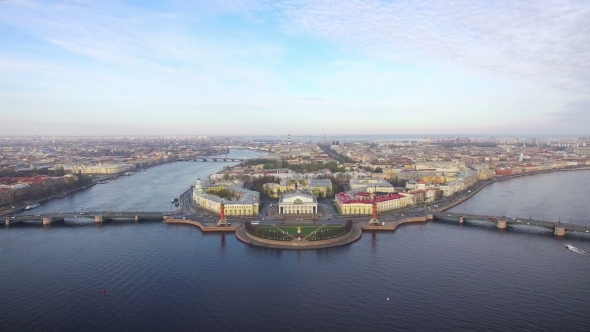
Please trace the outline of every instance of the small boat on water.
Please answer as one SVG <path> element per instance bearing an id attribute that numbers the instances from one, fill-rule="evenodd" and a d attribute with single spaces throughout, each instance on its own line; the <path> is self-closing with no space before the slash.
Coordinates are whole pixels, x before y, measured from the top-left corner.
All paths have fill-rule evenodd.
<path id="1" fill-rule="evenodd" d="M 573 246 L 569 244 L 566 244 L 566 248 L 577 253 L 579 253 L 585 255 L 590 256 L 590 253 L 588 253 L 583 250 Z"/>
<path id="2" fill-rule="evenodd" d="M 34 203 L 34 204 L 26 206 L 25 209 L 26 210 L 30 210 L 38 207 L 41 205 L 38 203 Z"/>

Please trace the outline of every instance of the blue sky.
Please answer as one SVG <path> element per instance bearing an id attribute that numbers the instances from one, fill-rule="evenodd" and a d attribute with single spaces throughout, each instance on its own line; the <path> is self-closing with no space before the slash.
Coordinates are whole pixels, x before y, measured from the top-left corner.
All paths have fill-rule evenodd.
<path id="1" fill-rule="evenodd" d="M 430 134 L 489 134 L 590 135 L 590 2 L 549 0 L 525 1 L 379 1 L 375 0 L 317 1 L 298 0 L 278 1 L 200 1 L 178 0 L 158 1 L 0 0 L 0 135 L 117 135 L 156 134 L 216 135 L 265 134 L 269 135 Z"/>

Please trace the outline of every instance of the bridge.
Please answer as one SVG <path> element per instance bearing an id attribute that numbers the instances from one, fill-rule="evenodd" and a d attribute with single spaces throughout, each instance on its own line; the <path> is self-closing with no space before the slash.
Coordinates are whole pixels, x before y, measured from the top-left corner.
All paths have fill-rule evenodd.
<path id="1" fill-rule="evenodd" d="M 199 157 L 197 158 L 178 159 L 178 161 L 186 161 L 207 162 L 242 162 L 246 160 L 246 159 L 241 158 L 237 158 L 217 157 Z"/>
<path id="2" fill-rule="evenodd" d="M 95 222 L 100 223 L 111 220 L 133 220 L 137 221 L 142 220 L 165 220 L 171 213 L 154 211 L 148 212 L 129 212 L 103 211 L 97 212 L 79 211 L 77 212 L 56 213 L 48 214 L 22 215 L 12 217 L 5 220 L 5 225 L 8 226 L 15 223 L 25 221 L 41 221 L 43 225 L 49 225 L 55 222 L 63 221 L 68 218 L 87 218 L 94 219 Z"/>
<path id="3" fill-rule="evenodd" d="M 442 212 L 433 214 L 437 219 L 448 220 L 456 220 L 461 224 L 462 224 L 469 220 L 473 220 L 491 222 L 495 223 L 498 228 L 505 229 L 510 225 L 521 225 L 534 226 L 553 230 L 554 234 L 558 236 L 565 236 L 566 231 L 586 233 L 590 233 L 590 225 L 583 225 L 566 222 L 557 221 L 557 222 L 538 220 L 530 218 L 526 219 L 520 218 L 512 218 L 504 216 L 495 216 L 459 213 Z"/>

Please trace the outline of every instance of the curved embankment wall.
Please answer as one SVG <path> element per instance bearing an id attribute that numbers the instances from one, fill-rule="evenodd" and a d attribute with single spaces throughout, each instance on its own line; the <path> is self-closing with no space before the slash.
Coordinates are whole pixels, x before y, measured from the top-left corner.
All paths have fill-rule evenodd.
<path id="1" fill-rule="evenodd" d="M 242 225 L 240 229 L 236 231 L 236 237 L 241 241 L 245 243 L 257 246 L 279 249 L 317 249 L 334 247 L 352 243 L 360 239 L 362 232 L 361 228 L 355 224 L 352 228 L 350 232 L 342 236 L 326 240 L 316 241 L 303 241 L 299 242 L 291 241 L 278 241 L 256 237 L 246 232 Z"/>
<path id="2" fill-rule="evenodd" d="M 237 228 L 235 227 L 224 227 L 208 226 L 204 226 L 201 222 L 197 221 L 188 220 L 182 219 L 175 219 L 169 218 L 165 220 L 162 222 L 169 224 L 183 224 L 192 225 L 198 227 L 204 232 L 235 232 Z"/>

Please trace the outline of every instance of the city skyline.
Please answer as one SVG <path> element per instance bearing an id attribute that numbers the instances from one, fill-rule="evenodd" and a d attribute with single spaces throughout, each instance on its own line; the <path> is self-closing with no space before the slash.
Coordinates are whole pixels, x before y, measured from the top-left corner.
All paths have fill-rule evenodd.
<path id="1" fill-rule="evenodd" d="M 507 135 L 572 136 L 588 134 L 590 77 L 590 37 L 587 26 L 590 4 L 583 1 L 539 1 L 532 3 L 470 1 L 438 2 L 324 1 L 191 1 L 172 0 L 140 5 L 135 2 L 37 1 L 0 1 L 0 31 L 4 37 L 0 47 L 0 122 L 4 124 L 2 135 L 261 135 L 305 135 L 322 136 L 379 134 L 420 135 Z"/>

